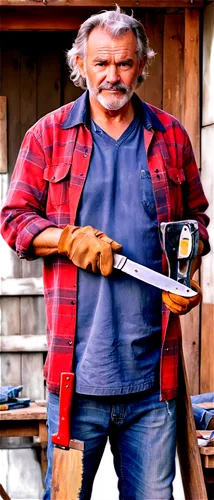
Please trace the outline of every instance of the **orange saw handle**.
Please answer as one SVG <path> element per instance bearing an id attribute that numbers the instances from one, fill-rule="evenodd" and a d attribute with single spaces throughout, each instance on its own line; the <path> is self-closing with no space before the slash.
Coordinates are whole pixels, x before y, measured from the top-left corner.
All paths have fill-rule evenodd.
<path id="1" fill-rule="evenodd" d="M 60 390 L 59 403 L 59 423 L 58 432 L 52 435 L 52 442 L 59 446 L 69 447 L 69 442 L 71 438 L 70 435 L 70 424 L 72 403 L 74 391 L 74 373 L 68 373 L 62 373 L 61 376 Z"/>

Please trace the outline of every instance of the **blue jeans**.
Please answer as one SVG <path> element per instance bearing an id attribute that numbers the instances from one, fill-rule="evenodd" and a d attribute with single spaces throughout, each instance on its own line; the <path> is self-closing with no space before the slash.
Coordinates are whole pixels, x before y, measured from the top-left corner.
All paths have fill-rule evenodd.
<path id="1" fill-rule="evenodd" d="M 114 459 L 114 465 L 118 480 L 119 500 L 172 500 L 172 484 L 175 473 L 176 427 L 176 399 L 165 402 L 159 401 L 159 391 L 149 390 L 142 393 L 123 396 L 103 397 L 87 396 L 76 394 L 74 399 L 72 420 L 71 425 L 73 438 L 84 441 L 85 445 L 83 467 L 83 479 L 80 500 L 90 500 L 94 478 L 100 463 L 108 437 L 110 441 L 111 449 Z M 48 403 L 48 469 L 46 479 L 46 491 L 42 500 L 51 500 L 51 478 L 53 447 L 51 440 L 52 434 L 58 431 L 59 397 L 55 394 L 49 392 Z"/>

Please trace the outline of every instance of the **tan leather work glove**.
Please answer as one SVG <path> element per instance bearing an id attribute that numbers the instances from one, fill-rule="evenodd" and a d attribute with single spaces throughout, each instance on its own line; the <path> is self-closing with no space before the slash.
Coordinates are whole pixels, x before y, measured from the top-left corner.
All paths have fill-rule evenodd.
<path id="1" fill-rule="evenodd" d="M 103 276 L 107 276 L 111 274 L 113 270 L 113 251 L 117 252 L 121 251 L 122 247 L 119 243 L 111 239 L 104 233 L 90 226 L 81 227 L 68 225 L 64 229 L 61 235 L 58 245 L 58 253 L 65 255 L 77 266 L 83 269 L 97 273 L 99 270 Z"/>
<path id="2" fill-rule="evenodd" d="M 201 289 L 199 285 L 195 280 L 191 280 L 190 283 L 191 288 L 197 292 L 196 296 L 190 298 L 186 298 L 169 292 L 164 291 L 162 294 L 162 298 L 163 302 L 167 305 L 168 309 L 175 314 L 179 315 L 183 315 L 189 312 L 193 308 L 197 306 L 202 300 L 202 293 Z M 193 260 L 191 271 L 191 277 L 193 276 L 197 269 L 199 269 L 201 262 L 201 255 L 203 251 L 204 245 L 202 241 L 199 241 L 198 254 Z"/>

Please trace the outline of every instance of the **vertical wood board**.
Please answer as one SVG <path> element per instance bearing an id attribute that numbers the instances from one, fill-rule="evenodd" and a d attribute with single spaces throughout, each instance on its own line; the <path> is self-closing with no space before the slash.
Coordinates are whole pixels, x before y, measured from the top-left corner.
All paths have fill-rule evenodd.
<path id="1" fill-rule="evenodd" d="M 213 195 L 214 191 L 214 180 L 213 157 L 214 131 L 214 125 L 209 125 L 202 128 L 202 172 L 201 176 L 205 193 L 209 202 L 207 214 L 210 218 L 210 223 L 208 227 L 211 249 L 210 253 L 203 258 L 202 273 L 202 281 L 203 299 L 202 310 L 201 333 L 201 353 L 200 376 L 200 392 L 213 392 L 214 388 L 214 359 L 213 355 L 214 349 L 214 199 Z"/>
<path id="2" fill-rule="evenodd" d="M 187 131 L 190 137 L 198 166 L 200 158 L 199 154 L 200 148 L 200 103 L 199 96 L 200 74 L 199 41 L 199 28 L 200 22 L 199 11 L 194 9 L 190 13 L 190 9 L 185 9 L 185 25 L 184 48 L 184 99 L 183 124 Z M 185 348 L 184 353 L 187 369 L 187 373 L 190 386 L 190 390 L 191 394 L 195 394 L 199 393 L 199 364 L 200 334 L 200 308 L 196 307 L 183 319 L 183 326 L 182 330 Z M 186 362 L 190 359 L 190 363 Z"/>
<path id="3" fill-rule="evenodd" d="M 7 173 L 8 169 L 7 160 L 7 100 L 6 96 L 0 96 L 0 173 Z"/>
<path id="4" fill-rule="evenodd" d="M 204 7 L 203 34 L 203 69 L 202 90 L 203 94 L 202 103 L 203 106 L 202 111 L 202 126 L 206 126 L 214 123 L 214 61 L 214 1 Z"/>
<path id="5" fill-rule="evenodd" d="M 21 60 L 19 48 L 17 42 L 17 34 L 13 34 L 7 33 L 2 36 L 1 47 L 1 93 L 7 97 L 8 107 L 8 163 L 10 176 L 13 170 L 20 145 L 21 138 L 20 115 L 20 60 Z"/>
<path id="6" fill-rule="evenodd" d="M 147 36 L 149 40 L 149 45 L 151 49 L 153 49 L 156 55 L 155 56 L 148 65 L 148 70 L 147 68 L 148 75 L 146 79 L 141 86 L 137 89 L 137 93 L 143 100 L 152 104 L 157 107 L 162 108 L 163 102 L 163 30 L 164 14 L 158 13 L 151 17 L 151 13 L 147 11 L 142 21 L 144 25 Z"/>
<path id="7" fill-rule="evenodd" d="M 67 33 L 61 34 L 62 38 L 62 42 L 63 46 L 62 47 L 60 56 L 61 60 L 62 87 L 62 100 L 64 104 L 71 102 L 75 100 L 82 95 L 83 91 L 80 87 L 76 87 L 70 79 L 69 76 L 69 68 L 67 64 L 66 58 L 66 54 L 68 50 L 72 47 L 72 45 L 77 33 L 71 32 Z"/>
<path id="8" fill-rule="evenodd" d="M 193 9 L 185 9 L 185 36 L 184 59 L 184 83 L 185 87 L 184 92 L 184 125 L 190 137 L 198 166 L 200 166 L 200 61 L 199 57 L 200 27 L 200 15 L 199 10 Z"/>
<path id="9" fill-rule="evenodd" d="M 203 297 L 204 302 L 212 304 L 214 303 L 214 194 L 214 163 L 213 156 L 214 134 L 214 124 L 202 128 L 201 139 L 201 147 L 202 161 L 201 178 L 204 191 L 209 203 L 209 206 L 206 212 L 210 219 L 210 222 L 208 226 L 209 239 L 210 239 L 211 252 L 203 258 L 203 271 L 202 275 Z"/>
<path id="10" fill-rule="evenodd" d="M 60 56 L 60 51 L 58 43 L 58 38 L 55 34 L 37 33 L 37 37 L 39 50 L 38 59 L 38 69 L 37 92 L 37 119 L 59 107 L 61 103 L 61 79 Z"/>
<path id="11" fill-rule="evenodd" d="M 182 111 L 183 109 L 184 95 L 183 80 L 184 82 L 183 73 L 183 59 L 184 37 L 184 18 L 183 14 L 174 13 L 172 14 L 166 14 L 164 22 L 163 59 L 163 109 L 173 115 L 178 119 L 182 121 L 183 115 Z"/>

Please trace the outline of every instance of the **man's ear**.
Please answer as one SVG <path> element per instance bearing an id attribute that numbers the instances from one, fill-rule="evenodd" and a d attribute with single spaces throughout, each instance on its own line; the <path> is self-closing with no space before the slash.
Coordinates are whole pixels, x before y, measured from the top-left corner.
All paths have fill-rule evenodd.
<path id="1" fill-rule="evenodd" d="M 85 74 L 84 63 L 83 59 L 78 55 L 76 57 L 76 64 L 77 64 L 80 71 L 82 77 L 85 78 Z"/>

